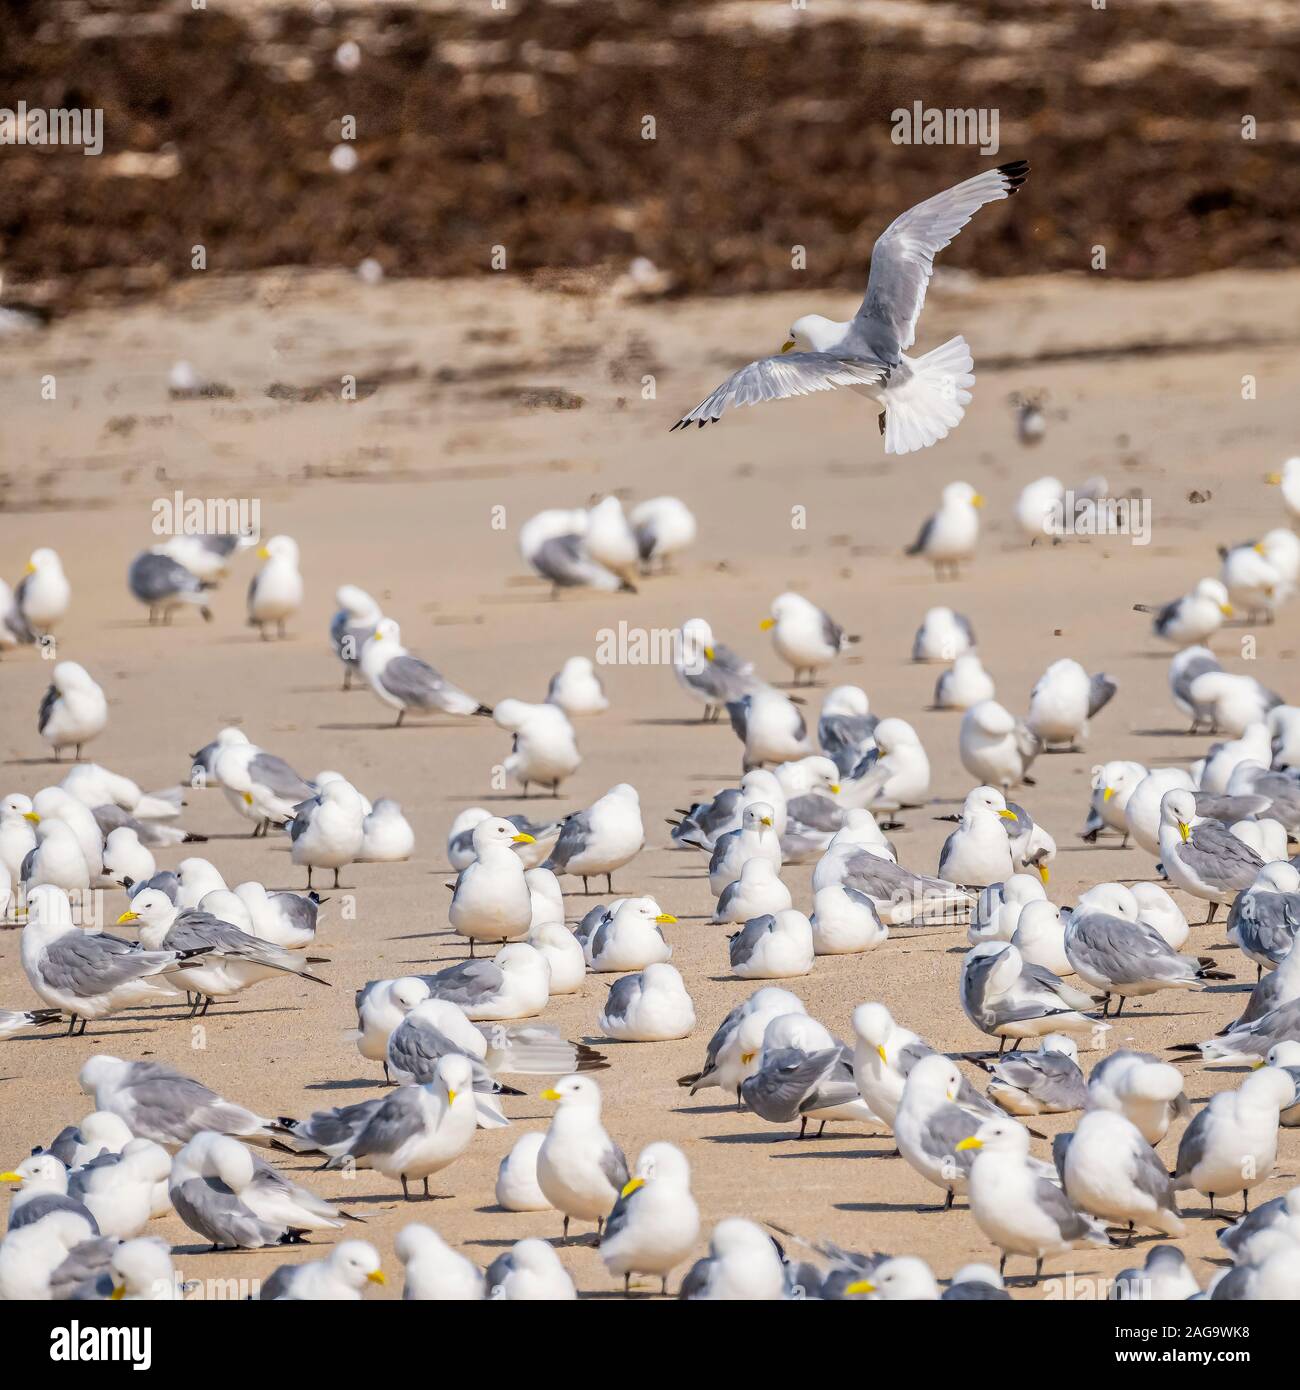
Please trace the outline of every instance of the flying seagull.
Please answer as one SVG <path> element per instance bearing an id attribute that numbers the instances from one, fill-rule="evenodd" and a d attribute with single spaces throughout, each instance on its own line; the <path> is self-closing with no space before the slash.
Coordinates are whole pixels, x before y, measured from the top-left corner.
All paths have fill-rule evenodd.
<path id="1" fill-rule="evenodd" d="M 957 336 L 919 358 L 908 358 L 937 252 L 945 248 L 982 205 L 1012 196 L 1028 176 L 1028 162 L 1019 160 L 993 168 L 922 202 L 895 219 L 874 245 L 866 295 L 853 320 L 838 323 L 813 313 L 796 320 L 779 355 L 759 359 L 738 371 L 671 428 L 716 422 L 726 408 L 849 386 L 881 404 L 880 426 L 886 454 L 905 454 L 933 445 L 961 421 L 974 382 L 972 357 L 964 338 Z"/>

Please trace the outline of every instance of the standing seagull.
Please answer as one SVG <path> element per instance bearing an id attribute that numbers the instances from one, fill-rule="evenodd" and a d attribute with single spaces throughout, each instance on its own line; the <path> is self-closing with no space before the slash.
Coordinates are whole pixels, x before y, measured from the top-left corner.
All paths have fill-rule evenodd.
<path id="1" fill-rule="evenodd" d="M 297 544 L 291 537 L 280 535 L 271 538 L 257 554 L 265 562 L 250 582 L 247 598 L 248 624 L 257 627 L 262 640 L 268 640 L 268 628 L 274 623 L 279 639 L 286 637 L 285 622 L 301 608 L 303 596 L 303 581 L 299 569 L 299 552 Z"/>
<path id="2" fill-rule="evenodd" d="M 73 746 L 75 759 L 80 761 L 82 745 L 103 731 L 108 721 L 107 701 L 102 689 L 79 663 L 65 661 L 57 663 L 51 674 L 51 683 L 42 700 L 38 715 L 38 731 L 53 749 L 55 761 L 59 761 L 63 747 Z"/>
<path id="3" fill-rule="evenodd" d="M 1017 161 L 986 171 L 910 209 L 892 222 L 874 246 L 866 296 L 853 320 L 839 323 L 811 313 L 794 322 L 780 355 L 757 360 L 737 372 L 672 428 L 718 420 L 725 408 L 852 385 L 879 402 L 886 453 L 903 454 L 922 449 L 945 437 L 961 420 L 970 398 L 972 360 L 965 339 L 956 337 L 920 358 L 908 358 L 936 254 L 946 247 L 982 205 L 1012 196 L 1028 176 L 1028 163 Z"/>
<path id="4" fill-rule="evenodd" d="M 361 650 L 359 668 L 380 700 L 398 710 L 396 725 L 400 726 L 409 709 L 418 713 L 434 710 L 457 715 L 491 715 L 491 709 L 445 680 L 440 673 L 421 659 L 410 654 L 402 644 L 399 625 L 391 619 L 381 619 Z"/>

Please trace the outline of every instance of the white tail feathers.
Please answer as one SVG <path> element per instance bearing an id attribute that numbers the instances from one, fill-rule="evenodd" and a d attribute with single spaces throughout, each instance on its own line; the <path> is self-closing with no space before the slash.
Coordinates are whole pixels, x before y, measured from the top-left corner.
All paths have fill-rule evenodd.
<path id="1" fill-rule="evenodd" d="M 973 399 L 968 388 L 974 384 L 973 361 L 964 337 L 957 336 L 909 364 L 913 374 L 902 384 L 888 386 L 882 394 L 886 412 L 885 449 L 886 454 L 905 454 L 925 448 L 944 438 L 963 419 L 965 407 Z"/>

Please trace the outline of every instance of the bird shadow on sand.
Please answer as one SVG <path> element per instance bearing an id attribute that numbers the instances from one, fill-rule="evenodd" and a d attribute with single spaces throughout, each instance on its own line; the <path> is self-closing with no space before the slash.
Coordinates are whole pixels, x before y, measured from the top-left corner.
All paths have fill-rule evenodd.
<path id="1" fill-rule="evenodd" d="M 341 732 L 395 730 L 398 726 L 392 721 L 382 722 L 336 723 L 323 723 L 317 726 L 320 731 Z M 418 725 L 403 726 L 403 728 L 431 727 L 441 727 Z"/>
<path id="2" fill-rule="evenodd" d="M 1158 729 L 1137 729 L 1132 731 L 1135 737 L 1147 737 L 1151 738 L 1162 737 L 1191 737 L 1191 732 L 1186 728 L 1162 728 Z"/>
<path id="3" fill-rule="evenodd" d="M 792 1159 L 819 1158 L 853 1160 L 866 1160 L 889 1158 L 890 1151 L 858 1150 L 841 1150 L 830 1148 L 819 1148 L 817 1140 L 805 1140 L 803 1149 L 797 1152 L 786 1152 L 770 1155 L 774 1159 L 781 1160 Z M 858 1136 L 837 1136 L 838 1139 Z"/>
<path id="4" fill-rule="evenodd" d="M 733 1104 L 719 1104 L 717 1105 L 689 1106 L 672 1107 L 671 1113 L 680 1115 L 699 1116 L 721 1114 L 733 1114 L 737 1115 L 744 1113 Z"/>
<path id="5" fill-rule="evenodd" d="M 796 1140 L 797 1130 L 786 1133 L 743 1133 L 702 1136 L 706 1142 L 725 1145 L 736 1144 L 769 1146 L 784 1142 Z"/>
<path id="6" fill-rule="evenodd" d="M 834 1210 L 855 1213 L 873 1214 L 910 1213 L 916 1215 L 928 1215 L 945 1216 L 949 1213 L 937 1210 L 937 1204 L 913 1203 L 857 1202 L 833 1203 Z M 951 1210 L 967 1210 L 964 1203 L 960 1206 L 954 1206 Z"/>
<path id="7" fill-rule="evenodd" d="M 332 1091 L 354 1089 L 382 1089 L 385 1085 L 381 1078 L 370 1079 L 364 1078 L 351 1078 L 337 1080 L 308 1083 L 303 1087 L 307 1091 Z"/>
<path id="8" fill-rule="evenodd" d="M 340 1206 L 354 1207 L 358 1205 L 373 1206 L 386 1206 L 397 1210 L 414 1209 L 422 1205 L 443 1201 L 454 1200 L 451 1193 L 431 1192 L 426 1198 L 422 1192 L 414 1193 L 409 1201 L 401 1195 L 400 1190 L 396 1194 L 384 1193 L 360 1194 L 356 1195 L 338 1194 L 327 1199 Z M 417 1181 L 412 1179 L 413 1184 Z"/>

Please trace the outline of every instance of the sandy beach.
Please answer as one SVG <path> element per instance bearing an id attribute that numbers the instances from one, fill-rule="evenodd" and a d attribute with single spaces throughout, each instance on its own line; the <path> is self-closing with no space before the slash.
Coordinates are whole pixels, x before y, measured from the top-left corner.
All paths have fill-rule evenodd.
<path id="1" fill-rule="evenodd" d="M 607 1052 L 605 1124 L 630 1157 L 655 1138 L 685 1150 L 706 1228 L 736 1213 L 853 1248 L 922 1255 L 940 1276 L 997 1254 L 965 1210 L 926 1214 L 936 1195 L 870 1127 L 836 1125 L 810 1143 L 730 1107 L 716 1090 L 689 1099 L 674 1078 L 697 1069 L 713 1027 L 754 986 L 731 977 L 701 858 L 668 849 L 667 816 L 739 777 L 741 747 L 726 725 L 703 726 L 667 667 L 602 667 L 611 710 L 578 723 L 583 763 L 556 804 L 496 789 L 509 738 L 488 720 L 427 719 L 401 728 L 367 689 L 343 693 L 326 632 L 339 584 L 360 584 L 401 622 L 404 642 L 482 700 L 539 699 L 566 656 L 595 653 L 603 629 L 670 629 L 699 614 L 775 682 L 789 679 L 757 624 L 782 589 L 805 592 L 863 639 L 827 676 L 864 687 L 876 713 L 907 717 L 931 754 L 934 799 L 895 835 L 903 863 L 930 874 L 970 778 L 957 759 L 957 715 L 929 709 L 939 667 L 909 662 L 911 638 L 927 607 L 944 602 L 970 616 L 1001 701 L 1020 714 L 1048 662 L 1068 655 L 1120 683 L 1083 752 L 1043 756 L 1020 799 L 1059 842 L 1050 895 L 1063 904 L 1097 881 L 1153 877 L 1150 855 L 1080 840 L 1094 766 L 1116 757 L 1185 765 L 1206 752 L 1167 695 L 1168 653 L 1132 604 L 1166 602 L 1218 568 L 1216 549 L 1287 523 L 1266 475 L 1294 451 L 1300 273 L 1256 271 L 1138 284 L 1081 274 L 991 281 L 941 273 L 927 302 L 921 348 L 964 332 L 976 359 L 975 401 L 951 438 L 917 456 L 885 458 L 872 405 L 845 391 L 729 414 L 718 427 L 669 436 L 668 427 L 738 364 L 777 348 L 798 311 L 852 312 L 852 293 L 629 302 L 595 279 L 363 282 L 348 273 L 281 271 L 246 277 L 197 276 L 140 305 L 73 314 L 42 332 L 0 341 L 0 554 L 11 583 L 37 545 L 60 551 L 74 592 L 56 655 L 83 663 L 108 691 L 111 724 L 86 755 L 152 789 L 187 779 L 191 752 L 231 723 L 308 775 L 336 767 L 370 797 L 396 796 L 416 829 L 417 854 L 404 865 L 353 865 L 323 912 L 319 943 L 329 990 L 291 980 L 262 984 L 193 1025 L 172 1008 L 129 1011 L 72 1040 L 51 1029 L 0 1043 L 0 1123 L 7 1166 L 91 1109 L 75 1078 L 91 1052 L 164 1060 L 265 1115 L 298 1115 L 374 1095 L 382 1078 L 343 1035 L 355 1022 L 352 992 L 367 979 L 433 970 L 465 955 L 447 923 L 446 827 L 465 805 L 546 813 L 580 808 L 621 780 L 639 788 L 650 842 L 615 886 L 653 895 L 680 923 L 666 930 L 700 1018 L 693 1038 L 663 1045 L 602 1042 L 596 1021 L 611 976 L 589 976 L 581 993 L 552 1000 L 545 1020 Z M 264 643 L 245 625 L 243 596 L 255 562 L 244 556 L 212 602 L 215 620 L 152 628 L 124 585 L 129 560 L 153 542 L 151 505 L 175 494 L 258 500 L 264 534 L 290 533 L 300 544 L 307 598 L 284 643 Z M 637 595 L 549 594 L 518 558 L 518 526 L 536 511 L 613 490 L 628 500 L 674 493 L 700 518 L 700 539 L 672 574 L 647 580 Z M 383 1177 L 312 1172 L 313 1162 L 280 1155 L 275 1162 L 363 1219 L 400 1293 L 392 1241 L 407 1220 L 425 1220 L 482 1265 L 524 1235 L 559 1237 L 559 1214 L 508 1215 L 494 1207 L 495 1168 L 520 1132 L 547 1124 L 542 1080 L 525 1077 L 507 1129 L 479 1132 L 467 1153 L 431 1183 L 438 1200 L 407 1204 Z M 965 931 L 901 927 L 874 953 L 825 959 L 790 987 L 842 1038 L 857 1003 L 876 998 L 940 1049 L 984 1052 L 990 1042 L 966 1021 L 955 993 Z M 1151 544 L 1121 536 L 1029 547 L 1010 513 L 1020 487 L 1047 472 L 1070 484 L 1103 473 L 1113 496 L 1151 500 Z M 1239 1011 L 1254 974 L 1219 924 L 1195 927 L 1187 950 L 1216 956 L 1238 978 L 1201 994 L 1170 991 L 1131 1004 L 1107 1044 L 1153 1050 L 1211 1035 Z M 30 646 L 0 657 L 0 791 L 32 791 L 61 778 L 35 728 L 49 667 Z M 183 818 L 228 881 L 302 888 L 283 836 L 253 841 L 216 791 L 192 791 Z M 966 479 L 989 499 L 977 561 L 959 583 L 936 583 L 926 563 L 901 555 L 948 481 Z M 1292 696 L 1297 642 L 1294 605 L 1271 627 L 1226 626 L 1212 644 L 1223 663 Z M 157 1223 L 186 1279 L 252 1280 L 312 1250 L 213 1254 L 172 1215 Z M 36 1004 L 20 965 L 18 930 L 0 930 L 0 1004 L 13 1009 Z M 1188 1257 L 1203 1284 L 1219 1254 L 1204 1198 L 1188 1193 Z M 1049 1261 L 1049 1276 L 1113 1277 L 1134 1252 L 1085 1250 Z M 1017 443 L 1009 395 L 1046 392 L 1047 434 L 1034 449 Z M 586 1238 L 560 1252 L 584 1296 L 617 1288 Z M 1278 1174 L 1253 1192 L 1252 1206 L 1289 1188 L 1300 1139 L 1283 1129 Z M 173 399 L 167 373 L 182 358 L 221 393 Z M 1198 1103 L 1241 1076 L 1188 1066 L 1187 1094 Z M 798 908 L 811 908 L 808 863 L 785 871 Z M 1074 1124 L 1067 1115 L 1034 1121 L 1048 1136 Z M 570 921 L 602 899 L 566 896 Z M 812 724 L 825 689 L 804 693 Z M 103 894 L 110 923 L 126 895 Z M 1176 894 L 1195 924 L 1205 906 Z M 1160 1148 L 1172 1166 L 1177 1131 Z"/>

